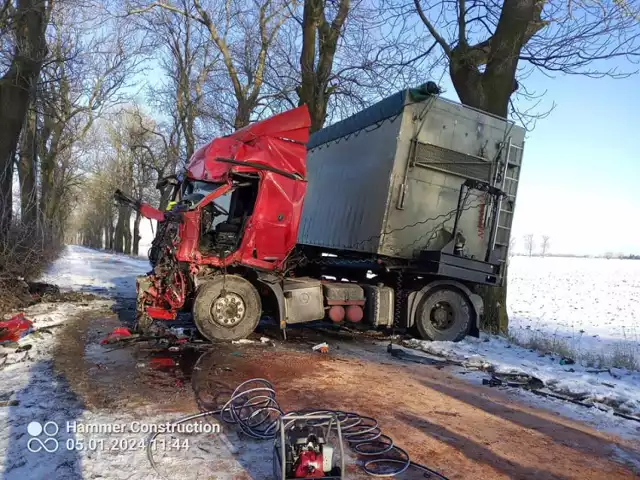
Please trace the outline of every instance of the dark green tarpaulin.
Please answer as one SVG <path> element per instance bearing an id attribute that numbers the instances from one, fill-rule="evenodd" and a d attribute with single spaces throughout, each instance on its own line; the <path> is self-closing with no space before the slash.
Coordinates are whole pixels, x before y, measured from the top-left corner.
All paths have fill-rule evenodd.
<path id="1" fill-rule="evenodd" d="M 407 104 L 418 103 L 423 101 L 440 91 L 436 84 L 432 82 L 428 82 L 418 87 L 400 91 L 349 117 L 332 125 L 326 127 L 312 134 L 307 145 L 308 150 L 323 144 L 343 137 L 385 120 L 396 116 L 401 113 Z"/>

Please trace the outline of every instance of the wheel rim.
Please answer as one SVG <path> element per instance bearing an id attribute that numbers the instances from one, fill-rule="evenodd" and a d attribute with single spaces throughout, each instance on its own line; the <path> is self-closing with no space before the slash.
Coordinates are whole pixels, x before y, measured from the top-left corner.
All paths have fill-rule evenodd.
<path id="1" fill-rule="evenodd" d="M 235 326 L 243 320 L 246 310 L 245 304 L 242 298 L 237 294 L 228 292 L 219 296 L 213 303 L 211 309 L 211 317 L 214 322 L 225 327 L 231 327 Z"/>
<path id="2" fill-rule="evenodd" d="M 453 325 L 455 318 L 455 313 L 453 307 L 448 302 L 440 301 L 434 305 L 430 312 L 430 320 L 433 326 L 438 330 L 447 330 Z"/>

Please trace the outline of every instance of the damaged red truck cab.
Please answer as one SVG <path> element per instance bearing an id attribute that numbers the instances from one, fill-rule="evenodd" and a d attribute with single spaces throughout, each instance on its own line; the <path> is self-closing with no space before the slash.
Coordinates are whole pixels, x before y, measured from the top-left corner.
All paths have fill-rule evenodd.
<path id="1" fill-rule="evenodd" d="M 305 160 L 310 121 L 306 105 L 251 125 L 228 136 L 217 139 L 195 152 L 187 167 L 187 177 L 221 185 L 207 195 L 192 209 L 184 213 L 179 232 L 180 240 L 175 256 L 178 261 L 191 263 L 195 265 L 210 265 L 219 268 L 234 265 L 241 265 L 269 271 L 281 268 L 283 263 L 295 246 L 306 187 L 306 175 Z M 218 223 L 218 229 L 241 234 L 237 246 L 231 248 L 222 255 L 212 255 L 213 250 L 202 250 L 201 231 L 203 216 L 203 209 L 212 204 L 216 206 L 216 200 L 231 193 L 231 209 L 227 221 Z"/>
<path id="2" fill-rule="evenodd" d="M 138 206 L 144 216 L 160 221 L 162 225 L 154 242 L 153 272 L 137 280 L 138 299 L 137 306 L 138 325 L 145 328 L 154 320 L 172 320 L 180 310 L 186 307 L 197 309 L 208 291 L 202 284 L 217 285 L 224 276 L 223 296 L 203 314 L 218 326 L 223 325 L 227 328 L 217 335 L 207 326 L 210 322 L 195 314 L 198 327 L 207 338 L 242 338 L 252 331 L 257 320 L 248 323 L 253 327 L 240 329 L 240 321 L 247 315 L 258 316 L 262 301 L 250 291 L 262 273 L 283 271 L 284 264 L 295 247 L 306 188 L 305 146 L 309 136 L 310 120 L 307 107 L 303 106 L 251 125 L 228 136 L 216 139 L 196 151 L 188 163 L 183 180 L 176 187 L 173 197 L 174 208 L 165 213 L 144 204 Z M 225 291 L 234 288 L 244 290 L 240 292 Z"/>

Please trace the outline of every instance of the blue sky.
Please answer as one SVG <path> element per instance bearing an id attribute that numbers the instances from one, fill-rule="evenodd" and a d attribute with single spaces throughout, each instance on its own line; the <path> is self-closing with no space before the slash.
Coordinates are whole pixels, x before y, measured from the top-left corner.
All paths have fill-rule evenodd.
<path id="1" fill-rule="evenodd" d="M 557 105 L 548 118 L 539 120 L 534 130 L 527 137 L 513 229 L 516 240 L 515 251 L 523 251 L 523 235 L 533 233 L 539 246 L 542 234 L 550 236 L 552 253 L 603 254 L 607 252 L 640 254 L 640 75 L 618 80 L 607 78 L 595 79 L 579 76 L 559 75 L 551 79 L 539 73 L 526 80 L 528 90 L 547 92 L 541 108 Z M 445 81 L 448 97 L 457 99 L 449 82 Z"/>

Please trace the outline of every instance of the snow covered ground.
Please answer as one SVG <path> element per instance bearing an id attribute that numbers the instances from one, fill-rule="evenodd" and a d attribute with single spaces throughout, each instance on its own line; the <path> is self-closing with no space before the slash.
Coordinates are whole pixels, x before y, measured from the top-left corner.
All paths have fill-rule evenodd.
<path id="1" fill-rule="evenodd" d="M 629 357 L 635 357 L 640 364 L 640 261 L 612 259 L 513 257 L 509 266 L 508 307 L 510 319 L 509 334 L 524 342 L 546 338 L 548 343 L 566 346 L 582 360 L 595 365 L 604 358 L 609 363 L 629 363 Z"/>
<path id="2" fill-rule="evenodd" d="M 102 295 L 135 298 L 135 276 L 144 274 L 152 268 L 146 258 L 134 258 L 129 256 L 103 252 L 75 245 L 71 245 L 66 247 L 62 256 L 48 271 L 43 277 L 42 281 L 57 285 L 64 290 L 77 290 Z"/>
<path id="3" fill-rule="evenodd" d="M 501 337 L 484 335 L 480 340 L 468 337 L 460 343 L 409 341 L 406 346 L 485 368 L 491 365 L 498 372 L 529 374 L 542 380 L 550 391 L 575 397 L 609 411 L 609 413 L 558 401 L 551 401 L 520 390 L 519 395 L 526 397 L 537 406 L 557 408 L 566 416 L 591 423 L 601 429 L 637 438 L 638 424 L 612 416 L 613 409 L 640 417 L 640 372 L 619 368 L 597 368 L 617 363 L 630 364 L 634 358 L 640 363 L 640 261 L 611 259 L 515 257 L 510 260 L 508 289 L 509 333 L 519 343 L 540 347 L 542 351 L 518 346 Z M 562 354 L 572 355 L 577 364 L 561 364 Z M 465 373 L 464 377 L 479 382 L 488 374 L 469 375 Z"/>
<path id="4" fill-rule="evenodd" d="M 57 330 L 37 332 L 22 338 L 20 345 L 33 345 L 29 351 L 9 352 L 0 371 L 0 400 L 6 406 L 0 409 L 0 451 L 5 453 L 0 464 L 0 477 L 6 480 L 99 478 L 126 479 L 158 479 L 150 467 L 140 443 L 147 435 L 131 432 L 131 421 L 141 421 L 148 425 L 160 425 L 175 419 L 175 414 L 159 414 L 141 407 L 124 410 L 89 410 L 72 390 L 66 379 L 56 374 L 53 367 Z M 577 329 L 584 329 L 583 339 L 593 334 L 589 349 L 629 343 L 628 326 L 638 323 L 638 312 L 633 311 L 634 301 L 637 309 L 640 263 L 629 264 L 621 261 L 608 261 L 516 258 L 512 264 L 509 307 L 517 329 L 525 334 L 531 329 L 572 338 Z M 582 365 L 560 365 L 558 355 L 543 355 L 514 345 L 499 337 L 486 337 L 480 340 L 469 339 L 457 344 L 442 342 L 411 342 L 410 347 L 477 365 L 492 364 L 498 371 L 531 373 L 554 391 L 577 394 L 603 408 L 613 407 L 636 415 L 640 415 L 640 373 L 616 369 L 594 374 Z M 229 433 L 189 435 L 189 450 L 169 450 L 169 444 L 159 444 L 158 462 L 164 475 L 173 479 L 212 478 L 246 478 L 246 471 L 253 478 L 268 478 L 271 465 L 271 444 L 241 441 Z M 134 297 L 136 276 L 150 269 L 146 260 L 110 254 L 76 246 L 70 246 L 43 279 L 65 288 L 113 296 Z M 537 408 L 545 408 L 631 439 L 638 438 L 638 424 L 599 410 L 542 398 L 518 389 L 511 389 L 507 393 Z M 82 304 L 39 304 L 27 310 L 27 317 L 35 320 L 36 329 L 71 320 L 73 316 L 109 308 L 110 301 L 102 300 Z M 67 432 L 67 421 L 88 425 L 125 425 L 128 430 L 121 434 Z M 27 447 L 30 438 L 46 441 L 53 427 L 49 422 L 56 422 L 60 430 L 56 436 L 57 452 L 31 452 Z M 477 384 L 487 377 L 485 372 L 456 369 L 461 377 Z M 46 431 L 41 432 L 30 422 L 38 422 Z M 542 262 L 548 262 L 550 274 Z M 0 355 L 8 350 L 0 347 Z"/>
<path id="5" fill-rule="evenodd" d="M 74 316 L 86 314 L 104 315 L 112 304 L 112 300 L 96 300 L 79 304 L 65 303 L 42 303 L 26 309 L 25 315 L 34 321 L 34 332 L 24 337 L 18 342 L 20 349 L 0 347 L 0 456 L 0 477 L 4 480 L 66 480 L 107 478 L 117 480 L 131 479 L 156 480 L 163 477 L 178 480 L 191 480 L 195 478 L 216 478 L 221 479 L 246 478 L 246 471 L 253 478 L 268 478 L 271 467 L 271 443 L 240 441 L 235 433 L 177 433 L 159 436 L 155 444 L 155 457 L 161 477 L 153 471 L 148 461 L 144 442 L 149 436 L 143 429 L 159 428 L 181 416 L 174 413 L 160 414 L 142 407 L 120 410 L 89 410 L 65 378 L 54 371 L 54 355 L 57 336 L 61 329 L 60 325 L 73 320 Z M 119 255 L 114 255 L 70 245 L 43 279 L 65 288 L 101 294 L 135 296 L 135 276 L 149 270 L 148 262 Z M 107 429 L 118 425 L 124 430 L 120 433 L 84 431 L 80 429 Z M 208 425 L 216 420 L 204 420 Z M 58 327 L 47 331 L 52 324 Z"/>
<path id="6" fill-rule="evenodd" d="M 410 340 L 405 342 L 405 346 L 423 351 L 430 354 L 464 363 L 468 368 L 459 372 L 469 380 L 479 383 L 488 378 L 487 370 L 493 370 L 497 373 L 526 373 L 543 381 L 548 390 L 566 396 L 579 398 L 585 403 L 594 405 L 599 408 L 589 408 L 558 400 L 551 400 L 523 391 L 519 392 L 535 406 L 559 411 L 565 416 L 590 423 L 599 429 L 637 439 L 639 423 L 613 416 L 614 409 L 620 412 L 640 417 L 640 372 L 633 372 L 622 369 L 611 369 L 607 371 L 594 370 L 576 364 L 563 366 L 560 362 L 561 357 L 557 355 L 543 355 L 539 352 L 520 347 L 501 337 L 484 335 L 479 339 L 468 337 L 459 343 Z M 469 374 L 469 369 L 478 369 L 478 374 Z"/>
<path id="7" fill-rule="evenodd" d="M 71 388 L 65 378 L 56 374 L 53 367 L 54 334 L 30 334 L 20 341 L 20 345 L 33 345 L 29 352 L 9 353 L 0 374 L 0 401 L 9 403 L 6 408 L 0 408 L 0 451 L 4 457 L 0 461 L 0 477 L 5 480 L 66 480 L 106 478 L 118 480 L 130 479 L 153 480 L 160 478 L 152 469 L 146 456 L 145 441 L 149 435 L 143 429 L 157 428 L 175 420 L 176 414 L 160 415 L 142 408 L 120 411 L 88 410 Z M 240 441 L 235 434 L 198 432 L 193 434 L 181 433 L 159 436 L 155 446 L 155 459 L 162 476 L 177 480 L 191 480 L 195 478 L 233 479 L 249 470 L 254 478 L 267 478 L 270 464 L 270 444 Z M 27 309 L 26 314 L 40 328 L 70 319 L 75 315 L 107 307 L 111 302 L 94 301 L 83 307 L 71 304 L 41 304 Z M 124 430 L 120 433 L 81 431 L 83 429 L 105 429 L 119 426 Z"/>

